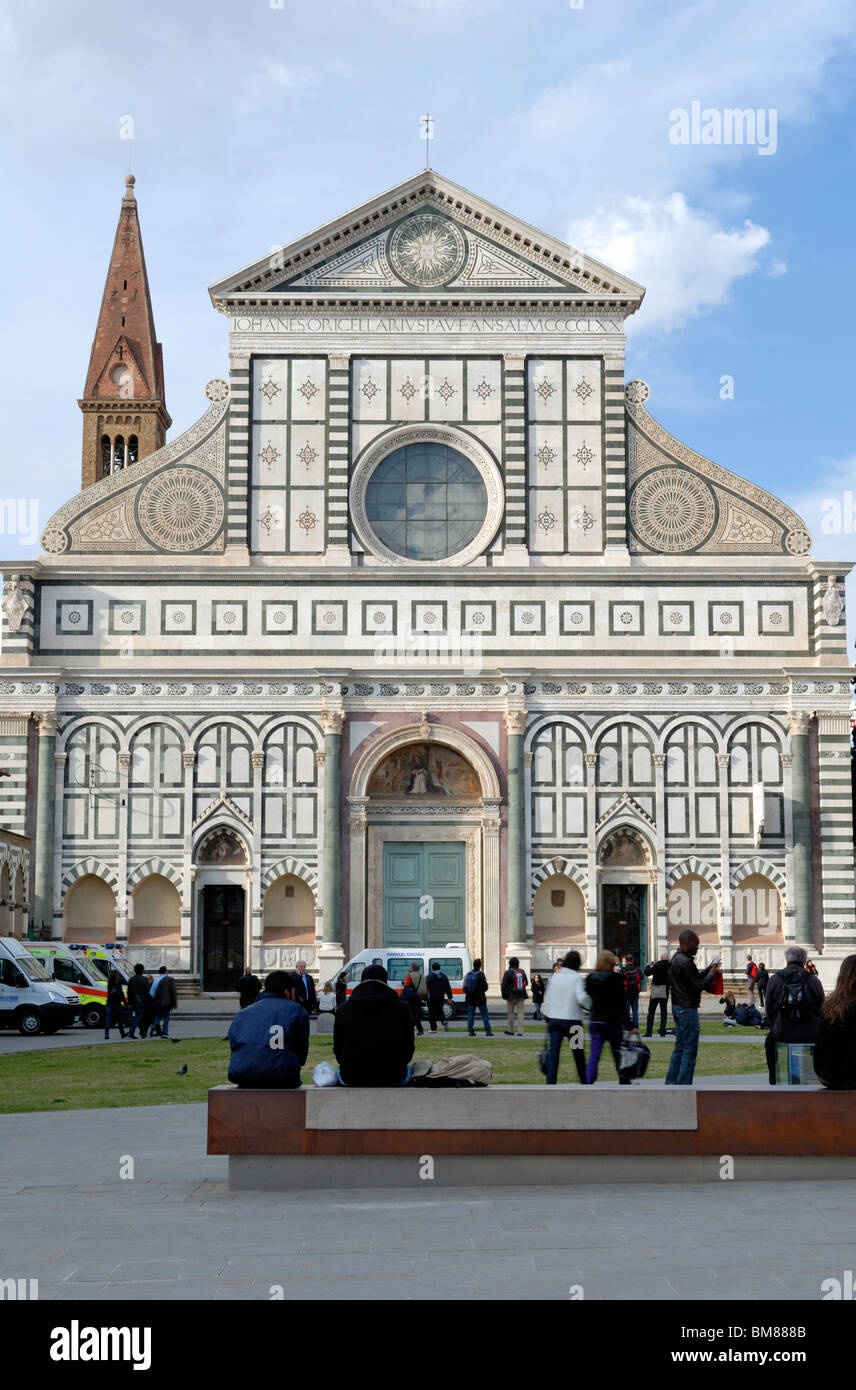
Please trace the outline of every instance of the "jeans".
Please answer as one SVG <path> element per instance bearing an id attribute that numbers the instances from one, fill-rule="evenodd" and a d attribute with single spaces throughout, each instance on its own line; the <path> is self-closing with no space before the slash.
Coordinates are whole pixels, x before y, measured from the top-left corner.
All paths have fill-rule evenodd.
<path id="1" fill-rule="evenodd" d="M 602 1022 L 593 1021 L 590 1025 L 590 1038 L 591 1042 L 590 1053 L 586 1071 L 586 1084 L 593 1085 L 597 1078 L 600 1056 L 605 1044 L 609 1043 L 620 1082 L 620 1053 L 622 1038 L 622 1025 Z"/>
<path id="2" fill-rule="evenodd" d="M 135 1035 L 138 1026 L 141 1038 L 146 1037 L 146 1029 L 142 1024 L 141 1020 L 145 1011 L 145 1004 L 140 1004 L 134 1008 L 129 1031 L 131 1038 Z"/>
<path id="3" fill-rule="evenodd" d="M 507 1006 L 508 1032 L 513 1033 L 517 1032 L 522 1035 L 524 1026 L 525 1006 L 525 1000 L 522 998 L 508 998 Z M 515 1028 L 515 1018 L 518 1022 Z"/>
<path id="4" fill-rule="evenodd" d="M 667 1085 L 692 1085 L 700 1035 L 699 1009 L 673 1005 L 673 1015 L 675 1023 L 675 1043 L 665 1083 Z"/>
<path id="5" fill-rule="evenodd" d="M 443 1013 L 444 1000 L 436 1002 L 428 1000 L 428 1014 L 430 1029 L 433 1032 L 437 1031 L 437 1022 L 445 1024 Z"/>
<path id="6" fill-rule="evenodd" d="M 660 1009 L 660 1026 L 658 1031 L 660 1036 L 665 1036 L 666 1032 L 667 1018 L 667 998 L 649 1000 L 646 1030 L 645 1036 L 651 1036 L 653 1028 L 654 1019 L 658 1008 Z"/>
<path id="7" fill-rule="evenodd" d="M 547 1020 L 548 1053 L 546 1077 L 546 1085 L 557 1085 L 562 1039 L 571 1037 L 571 1028 L 579 1029 L 578 1037 L 583 1038 L 582 1023 L 578 1020 Z M 586 1084 L 586 1074 L 585 1053 L 583 1047 L 574 1047 L 572 1051 L 580 1084 Z"/>
<path id="8" fill-rule="evenodd" d="M 157 1010 L 156 1024 L 155 1025 L 163 1037 L 169 1037 L 169 1023 L 171 1012 L 171 1008 L 166 1008 Z"/>
<path id="9" fill-rule="evenodd" d="M 489 1019 L 486 1001 L 479 1003 L 468 1003 L 467 1008 L 467 1027 L 468 1035 L 475 1036 L 475 1017 L 477 1008 L 480 1014 L 486 1036 L 492 1036 L 492 1032 Z"/>
<path id="10" fill-rule="evenodd" d="M 639 1013 L 639 994 L 627 995 L 627 1003 L 632 1019 L 633 1027 L 638 1029 Z"/>
<path id="11" fill-rule="evenodd" d="M 125 1038 L 125 1031 L 122 1022 L 122 1009 L 112 1009 L 107 1005 L 105 1012 L 105 1038 L 109 1038 L 110 1032 L 111 1022 L 117 1026 L 120 1032 L 120 1037 Z"/>

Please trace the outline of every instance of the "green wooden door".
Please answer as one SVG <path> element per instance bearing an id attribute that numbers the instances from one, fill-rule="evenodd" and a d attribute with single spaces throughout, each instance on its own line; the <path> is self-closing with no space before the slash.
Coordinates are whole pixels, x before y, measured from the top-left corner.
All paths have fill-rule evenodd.
<path id="1" fill-rule="evenodd" d="M 410 843 L 388 842 L 384 844 L 384 945 L 399 947 L 437 947 L 465 939 L 465 847 L 463 843 Z"/>

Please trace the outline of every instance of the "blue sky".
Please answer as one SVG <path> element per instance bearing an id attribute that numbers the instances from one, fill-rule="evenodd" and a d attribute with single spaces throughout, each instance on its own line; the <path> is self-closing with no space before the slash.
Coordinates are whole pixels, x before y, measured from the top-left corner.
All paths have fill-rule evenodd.
<path id="1" fill-rule="evenodd" d="M 0 224 L 5 278 L 1 496 L 37 496 L 41 523 L 78 488 L 83 382 L 129 158 L 133 165 L 174 435 L 201 415 L 205 380 L 227 372 L 227 323 L 210 305 L 206 285 L 408 176 L 425 161 L 417 118 L 427 109 L 437 118 L 431 163 L 448 177 L 643 282 L 649 291 L 629 334 L 628 374 L 650 382 L 650 410 L 669 430 L 706 455 L 777 493 L 807 517 L 819 558 L 856 558 L 852 245 L 856 92 L 856 7 L 848 0 L 783 5 L 780 0 L 653 0 L 585 0 L 579 9 L 562 0 L 313 0 L 152 0 L 132 8 L 94 0 L 34 7 L 25 0 L 0 0 L 0 98 L 6 215 Z M 675 145 L 669 139 L 670 113 L 696 101 L 704 108 L 746 107 L 776 113 L 776 153 L 759 155 L 757 146 Z M 832 498 L 845 512 L 839 535 L 822 532 L 823 502 Z M 3 553 L 27 558 L 39 549 L 6 535 Z M 134 118 L 134 144 L 119 138 L 123 116 Z M 734 400 L 719 397 L 722 376 L 734 377 Z"/>

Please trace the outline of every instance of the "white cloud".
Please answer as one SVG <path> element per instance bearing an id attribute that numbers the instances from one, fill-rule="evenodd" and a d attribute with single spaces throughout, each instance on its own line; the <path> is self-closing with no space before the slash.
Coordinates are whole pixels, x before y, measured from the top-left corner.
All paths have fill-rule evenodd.
<path id="1" fill-rule="evenodd" d="M 570 243 L 646 285 L 647 294 L 641 310 L 628 323 L 629 330 L 671 329 L 725 301 L 735 281 L 759 269 L 759 254 L 771 239 L 767 229 L 747 220 L 738 228 L 724 228 L 712 215 L 690 207 L 682 193 L 673 193 L 662 199 L 631 197 L 571 224 Z"/>

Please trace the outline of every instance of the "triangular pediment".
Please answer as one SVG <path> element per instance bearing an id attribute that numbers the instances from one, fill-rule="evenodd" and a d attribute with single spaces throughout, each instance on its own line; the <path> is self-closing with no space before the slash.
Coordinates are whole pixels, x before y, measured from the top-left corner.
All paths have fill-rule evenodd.
<path id="1" fill-rule="evenodd" d="M 114 399 L 124 397 L 131 399 L 150 396 L 152 392 L 145 373 L 128 338 L 121 334 L 110 351 L 94 385 L 93 396 Z M 133 382 L 133 391 L 129 392 L 114 379 L 112 374 L 117 367 L 126 368 L 130 371 Z"/>
<path id="2" fill-rule="evenodd" d="M 639 804 L 632 796 L 625 792 L 612 803 L 600 817 L 595 825 L 598 831 L 609 822 L 619 816 L 625 817 L 629 814 L 638 818 L 653 829 L 655 823 L 652 818 Z"/>
<path id="3" fill-rule="evenodd" d="M 212 800 L 197 816 L 193 822 L 194 830 L 206 821 L 211 819 L 216 815 L 221 815 L 226 812 L 246 828 L 252 829 L 252 821 L 245 814 L 229 797 L 226 793 L 221 791 L 218 797 Z"/>
<path id="4" fill-rule="evenodd" d="M 285 245 L 211 287 L 210 292 L 216 306 L 226 312 L 237 301 L 270 297 L 275 301 L 294 296 L 333 294 L 419 296 L 452 293 L 472 296 L 508 293 L 567 294 L 602 302 L 605 298 L 631 312 L 641 303 L 644 288 L 579 251 L 507 213 L 430 170 L 424 171 L 302 238 Z"/>

